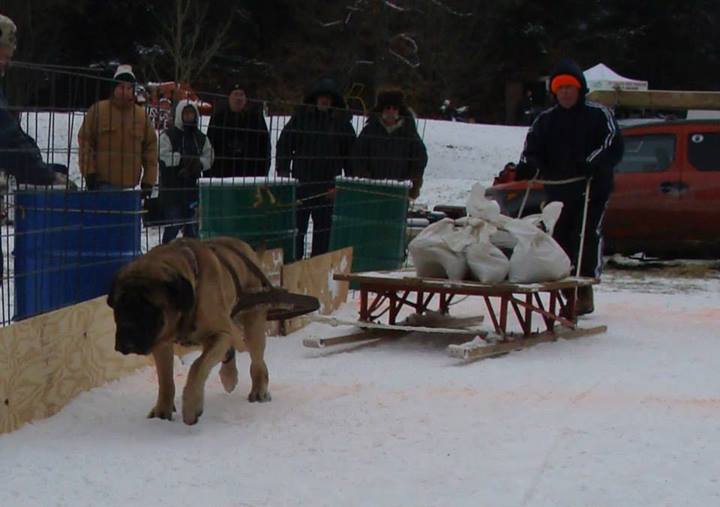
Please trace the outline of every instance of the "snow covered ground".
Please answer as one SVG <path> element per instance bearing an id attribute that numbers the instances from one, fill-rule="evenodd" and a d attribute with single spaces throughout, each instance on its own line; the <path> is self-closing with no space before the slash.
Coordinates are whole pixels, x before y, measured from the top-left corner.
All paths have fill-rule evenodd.
<path id="1" fill-rule="evenodd" d="M 239 355 L 240 383 L 236 392 L 225 394 L 215 371 L 207 383 L 205 413 L 197 426 L 145 419 L 157 392 L 152 368 L 83 394 L 55 416 L 0 437 L 0 506 L 145 506 L 219 505 L 224 506 L 699 506 L 720 505 L 720 379 L 717 372 L 720 353 L 720 272 L 695 270 L 696 276 L 664 270 L 643 272 L 610 271 L 596 293 L 596 314 L 581 320 L 584 326 L 607 324 L 607 334 L 546 344 L 498 358 L 463 365 L 445 355 L 448 339 L 415 335 L 375 346 L 359 345 L 324 351 L 303 348 L 303 337 L 342 334 L 348 330 L 314 324 L 291 336 L 269 338 L 267 354 L 273 402 L 260 405 L 244 401 L 249 388 L 248 356 Z M 516 159 L 524 137 L 524 129 L 431 122 L 425 134 L 431 157 L 422 198 L 463 202 L 471 182 L 488 180 L 506 161 Z M 480 303 L 467 300 L 453 307 L 453 316 L 471 315 L 481 309 Z M 343 318 L 356 318 L 357 300 L 351 300 L 337 314 Z M 181 389 L 189 367 L 177 361 L 176 382 Z"/>

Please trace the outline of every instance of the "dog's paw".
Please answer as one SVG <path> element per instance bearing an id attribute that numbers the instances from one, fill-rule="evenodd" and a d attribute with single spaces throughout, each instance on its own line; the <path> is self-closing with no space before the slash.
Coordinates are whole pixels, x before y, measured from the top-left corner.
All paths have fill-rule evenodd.
<path id="1" fill-rule="evenodd" d="M 195 425 L 199 420 L 203 413 L 203 409 L 201 408 L 196 410 L 188 409 L 183 408 L 183 422 L 188 425 Z"/>
<path id="2" fill-rule="evenodd" d="M 176 410 L 174 404 L 171 408 L 166 406 L 162 408 L 160 405 L 156 405 L 149 413 L 147 417 L 150 418 L 158 418 L 164 420 L 173 421 L 173 414 Z"/>
<path id="3" fill-rule="evenodd" d="M 236 367 L 227 367 L 226 368 L 224 364 L 219 373 L 222 385 L 227 393 L 231 393 L 236 387 L 238 383 L 238 373 Z"/>
<path id="4" fill-rule="evenodd" d="M 270 392 L 266 390 L 260 391 L 252 390 L 248 396 L 248 401 L 252 403 L 253 402 L 258 402 L 262 403 L 271 401 L 271 397 Z"/>

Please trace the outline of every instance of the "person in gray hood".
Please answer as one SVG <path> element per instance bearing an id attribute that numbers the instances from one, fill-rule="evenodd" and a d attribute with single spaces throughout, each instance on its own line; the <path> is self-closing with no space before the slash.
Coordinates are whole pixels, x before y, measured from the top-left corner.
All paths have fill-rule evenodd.
<path id="1" fill-rule="evenodd" d="M 198 237 L 195 209 L 199 198 L 197 185 L 199 177 L 212 166 L 214 155 L 210 141 L 199 129 L 199 110 L 193 102 L 186 100 L 181 100 L 176 107 L 173 127 L 163 132 L 159 139 L 160 188 L 159 195 L 159 202 L 164 219 L 168 223 L 163 232 L 162 243 L 165 244 L 173 240 L 181 229 L 184 237 Z"/>

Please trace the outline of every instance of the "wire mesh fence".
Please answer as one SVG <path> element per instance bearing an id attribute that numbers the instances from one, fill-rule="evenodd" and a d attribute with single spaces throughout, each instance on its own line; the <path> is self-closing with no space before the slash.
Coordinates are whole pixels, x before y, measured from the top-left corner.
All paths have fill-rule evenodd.
<path id="1" fill-rule="evenodd" d="M 251 99 L 235 87 L 226 95 L 202 93 L 174 83 L 126 84 L 71 70 L 20 65 L 29 82 L 45 81 L 45 85 L 23 99 L 26 104 L 8 108 L 17 119 L 15 139 L 4 138 L 0 146 L 0 168 L 3 172 L 1 244 L 3 254 L 0 299 L 0 324 L 5 324 L 105 294 L 116 270 L 133 258 L 176 237 L 235 236 L 264 248 L 282 248 L 287 262 L 346 246 L 354 246 L 364 268 L 386 268 L 403 262 L 405 221 L 409 198 L 416 196 L 427 158 L 421 135 L 424 129 L 399 98 L 385 109 L 366 115 L 347 109 L 339 92 L 326 88 L 311 91 L 302 103 Z M 387 123 L 380 121 L 380 114 L 389 114 Z"/>

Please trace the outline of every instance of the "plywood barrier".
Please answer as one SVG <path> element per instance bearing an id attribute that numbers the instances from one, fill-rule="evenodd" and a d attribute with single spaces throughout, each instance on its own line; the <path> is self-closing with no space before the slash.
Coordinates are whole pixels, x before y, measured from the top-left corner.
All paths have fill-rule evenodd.
<path id="1" fill-rule="evenodd" d="M 0 433 L 13 431 L 27 422 L 48 417 L 59 411 L 80 392 L 102 385 L 108 381 L 120 378 L 140 368 L 151 364 L 149 358 L 138 356 L 123 356 L 114 350 L 115 327 L 112 313 L 104 296 L 95 299 L 22 321 L 0 329 Z"/>
<path id="2" fill-rule="evenodd" d="M 330 314 L 346 301 L 348 290 L 348 283 L 333 280 L 333 274 L 338 273 L 349 273 L 352 265 L 353 248 L 346 248 L 296 262 L 282 267 L 282 286 L 292 292 L 316 296 L 320 302 L 319 313 Z M 288 334 L 300 329 L 309 322 L 305 316 L 295 319 L 284 321 L 281 326 L 281 334 Z"/>

